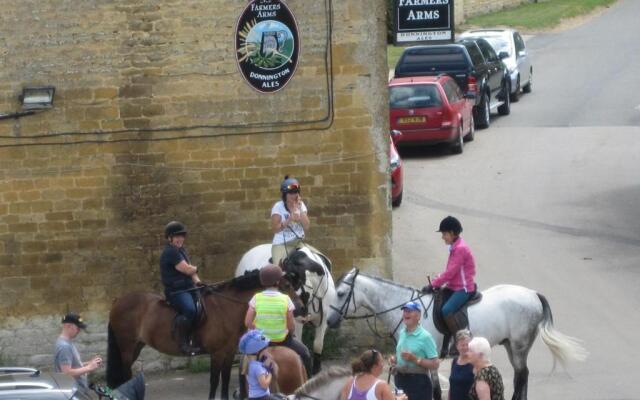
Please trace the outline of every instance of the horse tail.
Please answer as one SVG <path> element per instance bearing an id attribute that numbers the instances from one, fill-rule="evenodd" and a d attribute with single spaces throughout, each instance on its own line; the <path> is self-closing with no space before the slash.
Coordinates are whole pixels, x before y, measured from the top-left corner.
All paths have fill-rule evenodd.
<path id="1" fill-rule="evenodd" d="M 541 293 L 536 293 L 543 307 L 543 319 L 540 323 L 541 333 L 541 338 L 553 354 L 554 359 L 553 370 L 558 360 L 564 367 L 570 360 L 580 361 L 584 361 L 587 357 L 589 353 L 583 346 L 581 340 L 564 334 L 555 329 L 553 325 L 553 318 L 550 306 L 546 298 Z"/>
<path id="2" fill-rule="evenodd" d="M 108 339 L 107 360 L 106 377 L 108 386 L 114 388 L 125 382 L 126 380 L 123 374 L 123 366 L 120 349 L 118 345 L 116 336 L 110 323 L 108 325 Z"/>

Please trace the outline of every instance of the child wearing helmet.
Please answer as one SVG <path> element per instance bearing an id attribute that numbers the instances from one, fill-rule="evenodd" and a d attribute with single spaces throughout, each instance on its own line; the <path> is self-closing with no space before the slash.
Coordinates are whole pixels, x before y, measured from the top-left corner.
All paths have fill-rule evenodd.
<path id="1" fill-rule="evenodd" d="M 287 175 L 280 186 L 280 191 L 283 199 L 275 203 L 271 211 L 271 224 L 274 235 L 272 243 L 272 262 L 277 265 L 290 253 L 303 244 L 302 240 L 305 238 L 305 231 L 308 231 L 310 224 L 307 214 L 307 208 L 302 199 L 300 192 L 300 185 L 297 179 L 291 178 Z"/>
<path id="2" fill-rule="evenodd" d="M 262 354 L 263 350 L 267 348 L 270 342 L 269 338 L 265 336 L 261 330 L 253 329 L 246 332 L 241 338 L 239 342 L 239 351 L 247 356 L 247 361 L 243 366 L 243 373 L 246 377 L 248 388 L 248 396 L 249 400 L 268 400 L 272 399 L 269 387 L 273 378 L 272 367 L 265 362 L 265 358 Z"/>
<path id="3" fill-rule="evenodd" d="M 302 342 L 294 338 L 292 334 L 295 328 L 293 313 L 295 307 L 289 296 L 279 291 L 277 286 L 284 273 L 280 267 L 271 263 L 260 269 L 260 283 L 267 289 L 256 294 L 251 298 L 245 318 L 245 324 L 248 329 L 260 329 L 270 340 L 270 345 L 274 346 L 279 345 L 288 347 L 297 353 L 301 358 L 307 372 L 307 376 L 310 376 L 311 368 L 311 357 L 308 349 Z"/>

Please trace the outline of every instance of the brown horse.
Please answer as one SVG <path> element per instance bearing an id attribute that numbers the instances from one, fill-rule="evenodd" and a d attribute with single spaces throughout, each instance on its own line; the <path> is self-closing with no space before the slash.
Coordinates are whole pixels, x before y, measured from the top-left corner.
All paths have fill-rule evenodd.
<path id="1" fill-rule="evenodd" d="M 263 351 L 276 365 L 275 379 L 271 382 L 270 391 L 273 393 L 290 394 L 294 393 L 296 389 L 304 384 L 307 380 L 307 373 L 300 357 L 296 352 L 284 346 L 272 346 Z M 247 390 L 246 377 L 240 370 L 240 399 L 247 399 Z M 243 363 L 248 362 L 244 358 Z"/>
<path id="2" fill-rule="evenodd" d="M 115 300 L 110 311 L 108 333 L 107 381 L 109 386 L 116 387 L 131 378 L 131 368 L 144 346 L 148 345 L 162 353 L 178 356 L 182 356 L 178 342 L 172 335 L 172 325 L 177 312 L 160 295 L 152 293 L 130 293 Z M 239 339 L 245 330 L 244 319 L 249 301 L 254 294 L 263 289 L 259 280 L 259 271 L 252 271 L 242 276 L 211 286 L 207 286 L 203 291 L 202 301 L 205 315 L 194 332 L 194 338 L 211 357 L 210 384 L 209 398 L 213 400 L 221 375 L 222 379 L 221 395 L 222 399 L 228 399 L 230 374 Z M 302 304 L 288 279 L 281 279 L 279 289 L 290 296 L 297 308 L 301 308 Z"/>

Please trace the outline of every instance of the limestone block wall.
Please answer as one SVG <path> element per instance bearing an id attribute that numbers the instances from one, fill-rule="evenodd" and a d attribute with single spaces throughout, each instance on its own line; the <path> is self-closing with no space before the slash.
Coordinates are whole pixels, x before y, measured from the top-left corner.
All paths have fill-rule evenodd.
<path id="1" fill-rule="evenodd" d="M 55 85 L 54 108 L 19 118 L 0 119 L 0 360 L 23 365 L 48 365 L 61 314 L 71 309 L 85 314 L 95 329 L 79 338 L 88 351 L 103 352 L 108 311 L 113 298 L 132 290 L 160 290 L 158 263 L 164 224 L 173 219 L 181 220 L 190 228 L 186 247 L 207 282 L 230 278 L 241 255 L 254 245 L 271 241 L 269 215 L 272 204 L 279 199 L 278 187 L 285 173 L 299 177 L 312 222 L 308 241 L 333 259 L 336 275 L 354 265 L 369 265 L 382 273 L 390 271 L 391 218 L 389 200 L 388 149 L 384 1 L 376 0 L 364 8 L 360 2 L 290 0 L 286 2 L 298 21 L 301 46 L 299 68 L 285 89 L 274 94 L 259 94 L 245 83 L 237 69 L 233 37 L 236 22 L 246 1 L 196 0 L 28 1 L 4 2 L 0 23 L 0 114 L 21 110 L 18 95 L 24 85 Z"/>

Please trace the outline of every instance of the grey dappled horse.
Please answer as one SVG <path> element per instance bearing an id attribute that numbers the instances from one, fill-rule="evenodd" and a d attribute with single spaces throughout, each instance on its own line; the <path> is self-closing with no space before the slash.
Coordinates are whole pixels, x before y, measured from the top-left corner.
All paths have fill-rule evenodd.
<path id="1" fill-rule="evenodd" d="M 514 392 L 512 400 L 527 400 L 528 373 L 527 360 L 528 354 L 538 334 L 551 351 L 554 358 L 563 364 L 571 360 L 583 361 L 588 354 L 577 339 L 564 335 L 554 328 L 550 306 L 544 296 L 530 289 L 514 285 L 498 285 L 483 291 L 482 301 L 468 307 L 468 316 L 470 328 L 475 336 L 485 337 L 494 346 L 500 344 L 505 347 L 514 370 Z M 337 299 L 328 319 L 329 327 L 337 327 L 343 318 L 355 317 L 374 316 L 381 320 L 390 333 L 393 332 L 397 339 L 398 327 L 401 321 L 400 306 L 410 300 L 420 301 L 429 312 L 423 314 L 421 323 L 433 336 L 439 349 L 444 336 L 434 327 L 432 316 L 432 295 L 425 295 L 413 288 L 398 284 L 392 281 L 365 274 L 354 268 L 339 279 L 336 289 Z M 434 382 L 434 389 L 439 388 L 439 382 Z"/>

